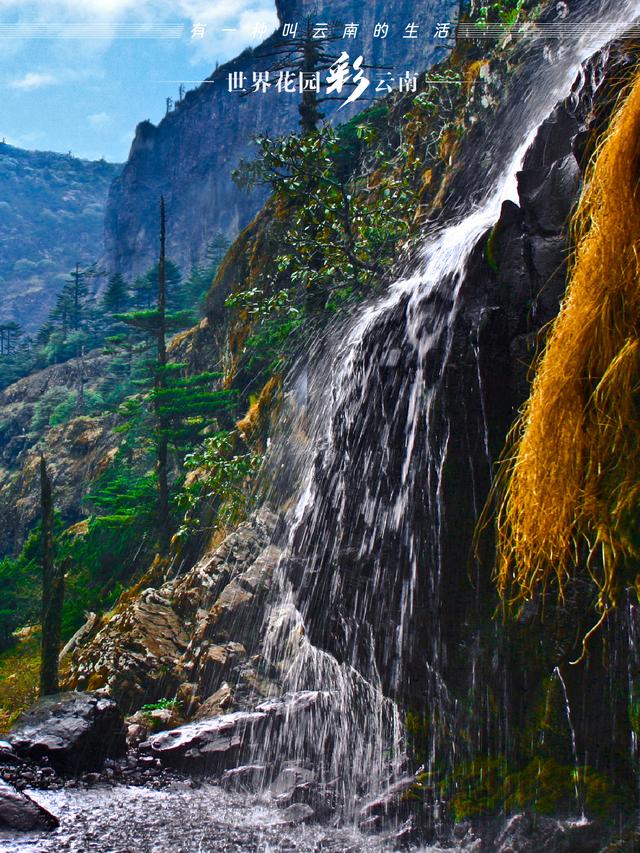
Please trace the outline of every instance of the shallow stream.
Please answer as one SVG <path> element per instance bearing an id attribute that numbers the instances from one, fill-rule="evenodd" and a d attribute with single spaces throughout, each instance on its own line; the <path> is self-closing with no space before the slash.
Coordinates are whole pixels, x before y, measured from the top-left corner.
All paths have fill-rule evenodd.
<path id="1" fill-rule="evenodd" d="M 366 836 L 351 828 L 337 828 L 313 823 L 293 825 L 287 822 L 281 810 L 248 794 L 229 793 L 216 785 L 206 784 L 195 788 L 187 780 L 159 790 L 129 786 L 106 786 L 91 788 L 27 791 L 29 795 L 59 818 L 61 827 L 52 832 L 19 833 L 0 829 L 0 853 L 215 853 L 321 853 L 381 853 L 398 849 L 392 840 L 379 836 Z"/>

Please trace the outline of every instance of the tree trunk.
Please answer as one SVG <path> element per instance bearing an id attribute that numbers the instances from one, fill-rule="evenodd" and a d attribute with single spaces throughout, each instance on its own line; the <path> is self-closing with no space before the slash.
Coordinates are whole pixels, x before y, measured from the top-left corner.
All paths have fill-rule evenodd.
<path id="1" fill-rule="evenodd" d="M 53 529 L 54 516 L 51 480 L 48 475 L 45 459 L 41 456 L 40 465 L 42 529 L 42 634 L 40 680 L 40 696 L 48 695 L 59 692 L 59 656 L 61 641 L 61 620 L 64 595 L 64 573 L 62 567 L 57 567 L 54 560 Z"/>
<path id="2" fill-rule="evenodd" d="M 79 265 L 77 262 L 74 275 L 74 306 L 73 327 L 74 331 L 77 331 L 79 327 L 79 282 L 80 280 Z"/>
<path id="3" fill-rule="evenodd" d="M 85 368 L 84 361 L 85 349 L 83 344 L 80 349 L 80 361 L 78 375 L 78 390 L 75 408 L 75 414 L 78 416 L 83 415 L 85 411 L 85 396 L 84 392 L 85 388 Z"/>
<path id="4" fill-rule="evenodd" d="M 169 521 L 168 462 L 168 445 L 166 420 L 160 412 L 162 402 L 156 395 L 157 447 L 158 506 L 158 537 L 160 554 L 164 556 L 168 553 L 170 540 Z M 165 386 L 166 350 L 166 261 L 165 257 L 166 245 L 165 199 L 161 196 L 160 205 L 160 252 L 158 272 L 158 326 L 157 349 L 158 362 L 156 374 L 156 392 L 161 391 Z"/>
<path id="5" fill-rule="evenodd" d="M 307 89 L 302 94 L 302 98 L 298 108 L 303 136 L 315 131 L 322 116 L 318 107 L 318 97 L 316 91 Z M 305 39 L 303 46 L 302 73 L 311 74 L 319 70 L 319 49 L 312 37 L 312 25 L 308 21 Z"/>

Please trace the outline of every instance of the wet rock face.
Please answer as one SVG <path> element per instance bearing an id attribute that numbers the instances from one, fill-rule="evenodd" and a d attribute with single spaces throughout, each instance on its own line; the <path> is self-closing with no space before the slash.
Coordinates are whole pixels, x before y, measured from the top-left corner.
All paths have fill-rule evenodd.
<path id="1" fill-rule="evenodd" d="M 244 695 L 268 695 L 271 686 L 258 674 L 259 634 L 255 627 L 262 621 L 265 602 L 280 552 L 270 543 L 278 518 L 266 510 L 262 510 L 227 537 L 215 551 L 207 555 L 182 577 L 168 581 L 158 589 L 148 588 L 76 646 L 71 655 L 69 685 L 81 689 L 107 688 L 126 711 L 133 711 L 145 704 L 176 695 L 182 684 L 183 709 L 191 705 L 191 713 L 202 703 L 205 715 L 232 710 Z M 218 693 L 226 683 L 226 692 Z"/>
<path id="2" fill-rule="evenodd" d="M 274 48 L 274 37 L 254 51 L 249 50 L 215 72 L 206 84 L 189 93 L 156 127 L 148 121 L 138 125 L 128 160 L 121 175 L 112 184 L 107 207 L 105 230 L 107 267 L 131 277 L 145 272 L 156 258 L 158 199 L 163 192 L 167 207 L 169 256 L 184 269 L 203 257 L 207 242 L 219 231 L 233 238 L 255 216 L 265 199 L 265 190 L 250 193 L 235 186 L 230 175 L 241 159 L 252 159 L 256 154 L 251 138 L 260 133 L 268 133 L 273 137 L 299 128 L 298 99 L 272 91 L 251 98 L 228 93 L 228 72 L 242 72 L 251 80 L 252 71 L 267 70 L 274 60 L 260 57 L 260 52 L 267 54 Z M 458 4 L 445 0 L 419 5 L 403 0 L 389 5 L 380 0 L 365 3 L 347 1 L 280 0 L 277 5 L 280 22 L 298 22 L 300 27 L 309 15 L 315 21 L 358 22 L 358 37 L 343 44 L 353 58 L 362 53 L 369 65 L 395 67 L 397 77 L 407 71 L 419 73 L 446 54 L 446 43 L 433 38 L 434 21 L 452 21 Z M 388 39 L 372 39 L 376 21 L 389 23 Z M 413 21 L 421 27 L 419 39 L 403 39 L 406 25 Z M 340 111 L 341 120 L 347 119 L 371 101 L 364 101 Z M 322 106 L 327 115 L 335 112 L 339 104 L 330 101 Z M 371 90 L 378 79 L 373 73 Z"/>
<path id="3" fill-rule="evenodd" d="M 142 748 L 148 748 L 151 754 L 167 765 L 190 771 L 203 771 L 214 775 L 240 763 L 242 754 L 246 749 L 251 739 L 265 729 L 269 722 L 268 715 L 258 712 L 236 712 L 190 724 L 153 736 Z"/>
<path id="4" fill-rule="evenodd" d="M 99 769 L 105 759 L 121 756 L 125 750 L 125 733 L 122 715 L 116 703 L 111 699 L 101 695 L 70 692 L 43 698 L 19 718 L 7 738 L 18 756 L 35 761 L 46 760 L 57 772 L 74 773 L 82 770 Z"/>
<path id="5" fill-rule="evenodd" d="M 512 731 L 527 718 L 518 671 L 527 667 L 529 692 L 553 671 L 558 659 L 529 656 L 510 662 L 511 646 L 493 617 L 497 601 L 491 575 L 493 564 L 492 526 L 478 544 L 483 561 L 475 561 L 474 535 L 509 428 L 529 391 L 529 371 L 541 329 L 557 314 L 566 279 L 569 216 L 578 198 L 587 159 L 583 148 L 612 110 L 611 93 L 633 66 L 633 57 L 619 44 L 587 63 L 572 94 L 542 124 L 518 174 L 518 203 L 505 202 L 497 222 L 478 242 L 459 281 L 456 276 L 394 303 L 368 326 L 355 357 L 333 422 L 329 454 L 317 454 L 313 497 L 296 532 L 288 573 L 310 641 L 366 675 L 379 673 L 384 689 L 405 705 L 449 721 L 450 731 L 466 730 L 459 715 L 463 706 L 471 708 L 468 728 L 478 734 L 473 749 L 487 753 L 508 728 L 495 709 L 507 706 Z M 468 190 L 476 178 L 478 148 L 491 125 L 487 116 L 461 145 L 459 170 L 451 184 L 451 205 L 468 209 Z M 606 767 L 607 742 L 589 721 L 578 739 L 594 764 Z M 571 696 L 578 718 L 584 703 L 577 691 Z M 444 756 L 452 741 L 445 738 L 437 753 Z M 496 685 L 496 693 L 488 700 L 485 685 Z M 619 710 L 620 701 L 601 704 Z"/>
<path id="6" fill-rule="evenodd" d="M 58 819 L 28 796 L 21 792 L 5 781 L 0 778 L 0 827 L 7 827 L 18 831 L 49 830 L 56 828 L 59 824 Z"/>

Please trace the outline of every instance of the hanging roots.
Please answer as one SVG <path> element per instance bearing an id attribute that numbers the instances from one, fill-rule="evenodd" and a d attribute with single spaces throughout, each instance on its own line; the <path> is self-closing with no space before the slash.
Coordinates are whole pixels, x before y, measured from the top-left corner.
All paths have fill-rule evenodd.
<path id="1" fill-rule="evenodd" d="M 497 541 L 498 547 L 497 584 L 502 598 L 511 605 L 554 587 L 561 600 L 568 579 L 582 565 L 597 587 L 600 621 L 617 602 L 621 561 L 640 556 L 640 340 L 640 199 L 638 186 L 640 171 L 640 74 L 629 89 L 592 161 L 572 227 L 575 251 L 571 264 L 568 289 L 559 314 L 551 330 L 533 382 L 531 395 L 510 437 L 508 454 L 498 479 Z"/>

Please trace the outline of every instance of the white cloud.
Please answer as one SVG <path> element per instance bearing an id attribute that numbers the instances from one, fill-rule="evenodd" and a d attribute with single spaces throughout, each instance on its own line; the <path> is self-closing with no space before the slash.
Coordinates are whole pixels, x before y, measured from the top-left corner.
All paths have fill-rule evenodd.
<path id="1" fill-rule="evenodd" d="M 87 118 L 90 125 L 94 128 L 99 130 L 107 128 L 112 122 L 112 116 L 105 112 L 99 112 L 89 115 Z"/>
<path id="2" fill-rule="evenodd" d="M 157 25 L 182 24 L 184 28 L 182 38 L 192 65 L 204 64 L 212 70 L 216 62 L 224 62 L 240 53 L 245 47 L 257 45 L 279 26 L 274 0 L 194 0 L 29 0 L 0 0 L 0 23 L 10 12 L 12 18 L 22 25 L 44 25 L 61 36 L 55 43 L 55 54 L 60 66 L 75 67 L 80 63 L 84 69 L 100 66 L 100 57 L 106 54 L 118 34 L 118 27 L 134 24 Z M 102 37 L 68 39 L 68 24 L 82 25 L 92 28 L 99 23 Z M 22 54 L 32 49 L 33 42 L 28 36 L 23 39 L 8 39 L 9 45 L 17 56 L 19 44 Z M 191 29 L 196 24 L 203 24 L 205 28 L 204 38 L 191 38 Z M 36 79 L 30 88 L 26 81 L 22 89 L 37 88 Z M 1 57 L 0 66 L 4 65 L 5 57 Z"/>
<path id="3" fill-rule="evenodd" d="M 0 20 L 4 10 L 18 12 L 18 22 L 32 24 L 45 24 L 58 30 L 64 35 L 65 25 L 72 22 L 90 25 L 96 23 L 114 25 L 132 23 L 162 24 L 186 22 L 184 38 L 189 40 L 193 56 L 196 61 L 212 61 L 219 58 L 228 58 L 250 44 L 255 46 L 264 38 L 257 34 L 262 28 L 269 34 L 277 28 L 278 20 L 275 9 L 275 0 L 237 0 L 232 4 L 227 0 L 33 0 L 28 4 L 21 0 L 0 0 Z M 106 49 L 117 31 L 110 27 L 104 31 L 105 38 L 97 40 L 93 46 L 94 50 Z M 193 24 L 204 24 L 206 33 L 204 39 L 190 39 Z"/>
<path id="4" fill-rule="evenodd" d="M 57 84 L 58 80 L 54 75 L 48 72 L 28 72 L 21 77 L 11 80 L 8 84 L 9 88 L 24 91 L 30 91 L 52 85 Z"/>
<path id="5" fill-rule="evenodd" d="M 237 0 L 231 5 L 228 0 L 33 0 L 28 4 L 23 0 L 0 0 L 0 10 L 20 10 L 20 21 L 62 23 L 66 21 L 111 21 L 127 17 L 133 20 L 175 21 L 186 18 L 193 22 L 199 21 L 212 24 L 239 18 L 246 13 L 261 14 L 268 12 L 275 16 L 275 0 Z"/>
<path id="6" fill-rule="evenodd" d="M 204 39 L 191 39 L 192 62 L 212 62 L 218 59 L 224 60 L 238 54 L 242 50 L 249 45 L 255 46 L 260 43 L 278 27 L 278 19 L 273 0 L 241 0 L 232 7 L 226 2 L 202 2 L 202 0 L 182 0 L 180 6 L 183 14 L 193 23 L 200 23 L 206 26 Z"/>
<path id="7" fill-rule="evenodd" d="M 0 130 L 0 141 L 5 141 L 6 143 L 15 147 L 24 148 L 29 148 L 46 139 L 46 135 L 39 131 L 23 133 L 18 135 L 14 135 L 5 133 Z"/>
<path id="8" fill-rule="evenodd" d="M 0 0 L 0 10 L 22 8 L 26 13 L 24 17 L 32 21 L 45 19 L 54 20 L 65 13 L 73 16 L 77 19 L 84 19 L 98 16 L 101 20 L 116 17 L 140 6 L 149 6 L 150 2 L 136 2 L 136 0 L 36 0 L 27 5 L 23 0 Z M 167 5 L 163 3 L 154 5 Z"/>

